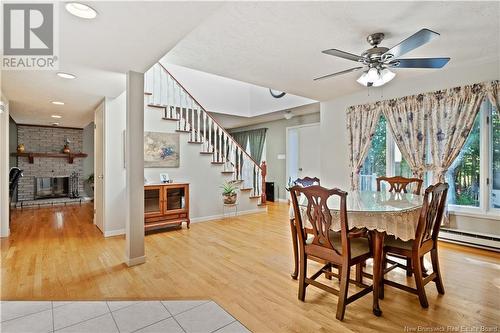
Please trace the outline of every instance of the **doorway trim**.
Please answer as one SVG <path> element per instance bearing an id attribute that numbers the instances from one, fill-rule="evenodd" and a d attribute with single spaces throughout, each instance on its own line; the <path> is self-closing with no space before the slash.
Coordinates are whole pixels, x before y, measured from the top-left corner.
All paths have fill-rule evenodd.
<path id="1" fill-rule="evenodd" d="M 319 126 L 321 130 L 321 122 L 313 122 L 315 123 L 311 123 L 298 125 L 286 127 L 286 156 L 285 160 L 286 168 L 286 181 L 287 183 L 290 176 L 289 167 L 289 131 L 295 129 L 314 126 Z M 287 193 L 286 192 L 287 200 L 289 195 L 288 193 Z M 288 185 L 288 183 L 284 185 Z"/>

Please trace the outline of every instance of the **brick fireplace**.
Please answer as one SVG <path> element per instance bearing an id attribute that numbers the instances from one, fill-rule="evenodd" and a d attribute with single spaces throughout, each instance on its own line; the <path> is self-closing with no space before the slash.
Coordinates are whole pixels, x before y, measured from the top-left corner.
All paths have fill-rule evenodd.
<path id="1" fill-rule="evenodd" d="M 41 197 L 36 195 L 37 183 L 37 179 L 42 179 L 42 185 L 46 185 L 46 192 L 49 180 L 54 179 L 69 177 L 76 171 L 79 176 L 77 188 L 81 196 L 84 196 L 83 177 L 83 158 L 74 158 L 72 165 L 67 158 L 45 157 L 36 157 L 30 164 L 29 157 L 20 157 L 17 157 L 17 164 L 20 169 L 24 170 L 24 176 L 20 180 L 18 188 L 18 201 L 32 201 Z M 25 125 L 18 125 L 17 129 L 18 133 L 18 143 L 25 145 L 25 152 L 44 153 L 59 153 L 62 151 L 66 137 L 70 142 L 69 146 L 72 152 L 82 152 L 83 146 L 83 131 L 82 129 Z M 56 188 L 55 196 L 57 195 L 62 196 L 61 192 Z"/>

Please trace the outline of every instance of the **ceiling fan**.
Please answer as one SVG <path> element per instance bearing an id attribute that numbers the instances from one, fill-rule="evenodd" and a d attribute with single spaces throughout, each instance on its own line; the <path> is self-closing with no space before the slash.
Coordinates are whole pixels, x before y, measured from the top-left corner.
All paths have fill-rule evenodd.
<path id="1" fill-rule="evenodd" d="M 360 63 L 360 66 L 319 77 L 314 79 L 315 81 L 353 72 L 363 71 L 363 74 L 358 78 L 357 82 L 365 86 L 371 86 L 378 87 L 388 82 L 394 78 L 396 74 L 389 69 L 396 68 L 430 68 L 434 69 L 441 68 L 447 64 L 450 59 L 449 57 L 435 58 L 426 58 L 398 59 L 403 55 L 429 42 L 440 35 L 437 32 L 424 28 L 404 40 L 391 48 L 379 46 L 384 38 L 384 33 L 375 33 L 370 35 L 366 38 L 368 43 L 374 47 L 363 52 L 360 56 L 336 49 L 330 49 L 322 51 L 322 53 L 346 59 Z"/>

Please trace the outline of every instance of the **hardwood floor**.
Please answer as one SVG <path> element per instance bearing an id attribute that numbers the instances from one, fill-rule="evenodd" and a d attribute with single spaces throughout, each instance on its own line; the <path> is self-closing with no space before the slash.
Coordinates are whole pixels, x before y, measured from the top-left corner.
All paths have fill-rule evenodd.
<path id="1" fill-rule="evenodd" d="M 209 222 L 192 224 L 189 230 L 185 229 L 146 235 L 146 264 L 129 268 L 123 264 L 125 243 L 123 237 L 104 238 L 97 228 L 91 223 L 92 205 L 17 210 L 13 215 L 11 238 L 1 240 L 1 300 L 53 300 L 180 299 L 213 299 L 254 332 L 409 332 L 420 327 L 461 326 L 491 326 L 500 323 L 500 254 L 444 243 L 440 243 L 440 255 L 446 295 L 439 296 L 433 283 L 426 286 L 429 308 L 421 309 L 417 296 L 386 286 L 385 298 L 381 303 L 383 317 L 375 317 L 371 310 L 372 301 L 371 294 L 349 305 L 343 323 L 335 320 L 336 297 L 311 286 L 307 290 L 305 302 L 297 301 L 297 281 L 291 279 L 292 255 L 287 204 L 270 204 L 268 212 Z M 392 277 L 406 282 L 405 271 L 393 273 Z"/>

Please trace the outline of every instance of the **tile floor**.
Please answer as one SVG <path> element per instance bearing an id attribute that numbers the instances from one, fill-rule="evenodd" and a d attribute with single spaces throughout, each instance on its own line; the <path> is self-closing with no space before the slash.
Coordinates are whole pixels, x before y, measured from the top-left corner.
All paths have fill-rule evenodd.
<path id="1" fill-rule="evenodd" d="M 200 301 L 77 301 L 73 302 L 43 301 L 1 301 L 0 306 L 1 319 L 0 332 L 5 333 L 13 332 L 18 333 L 59 332 L 103 333 L 112 332 L 171 332 L 188 333 L 203 332 L 232 333 L 249 332 L 244 326 L 213 301 L 204 300 Z"/>

